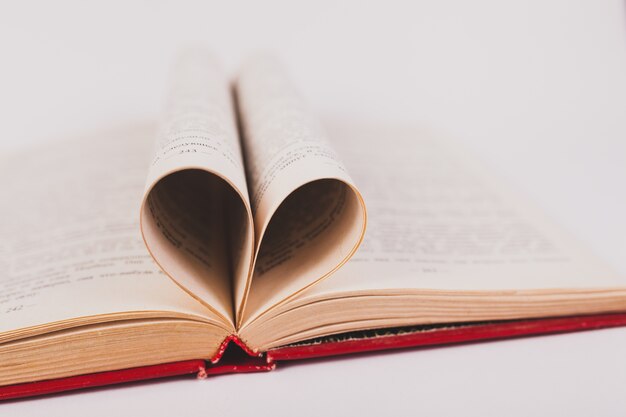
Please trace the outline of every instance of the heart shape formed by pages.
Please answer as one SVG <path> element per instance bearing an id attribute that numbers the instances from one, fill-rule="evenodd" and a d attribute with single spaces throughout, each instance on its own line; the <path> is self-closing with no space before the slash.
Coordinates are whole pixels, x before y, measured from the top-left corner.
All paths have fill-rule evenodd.
<path id="1" fill-rule="evenodd" d="M 206 56 L 192 54 L 183 58 L 176 69 L 168 106 L 157 144 L 157 151 L 150 170 L 141 210 L 141 230 L 147 248 L 162 270 L 184 289 L 235 327 L 240 327 L 269 309 L 328 276 L 347 261 L 357 249 L 365 233 L 366 213 L 363 199 L 315 120 L 307 116 L 307 111 L 274 62 L 262 60 L 249 65 L 242 73 L 237 85 L 238 108 L 244 132 L 241 140 L 236 126 L 231 93 L 213 61 Z"/>

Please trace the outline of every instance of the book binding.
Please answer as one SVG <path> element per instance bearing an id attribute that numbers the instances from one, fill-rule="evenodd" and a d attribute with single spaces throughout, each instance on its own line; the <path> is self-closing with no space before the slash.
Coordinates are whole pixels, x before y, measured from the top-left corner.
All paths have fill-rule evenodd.
<path id="1" fill-rule="evenodd" d="M 340 335 L 274 348 L 262 353 L 256 353 L 235 336 L 230 336 L 224 340 L 215 356 L 209 360 L 199 359 L 87 374 L 49 380 L 30 382 L 0 387 L 0 401 L 138 381 L 177 376 L 194 375 L 200 379 L 215 375 L 233 373 L 262 372 L 274 370 L 278 361 L 299 360 L 332 356 L 396 349 L 502 339 L 526 336 L 569 332 L 622 326 L 626 326 L 626 313 L 581 316 L 522 320 L 473 324 L 464 324 L 437 326 L 422 326 L 406 329 L 389 329 L 376 332 L 366 332 L 362 335 Z"/>

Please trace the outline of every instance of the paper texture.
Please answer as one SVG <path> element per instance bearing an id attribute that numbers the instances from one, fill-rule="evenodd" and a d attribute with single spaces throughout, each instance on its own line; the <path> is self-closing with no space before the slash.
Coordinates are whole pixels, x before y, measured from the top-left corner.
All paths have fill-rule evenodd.
<path id="1" fill-rule="evenodd" d="M 264 56 L 248 62 L 235 83 L 235 96 L 210 55 L 193 50 L 183 54 L 172 74 L 171 87 L 152 156 L 149 149 L 150 127 L 110 132 L 15 157 L 2 164 L 0 181 L 7 203 L 0 207 L 0 318 L 0 343 L 71 326 L 134 318 L 186 318 L 212 324 L 261 348 L 339 331 L 470 318 L 484 320 L 615 311 L 626 309 L 625 282 L 479 165 L 454 143 L 410 127 L 334 123 L 328 135 L 297 93 L 279 63 Z M 367 219 L 364 201 L 355 184 L 361 184 L 370 211 L 370 225 L 361 250 L 350 260 L 363 239 Z M 155 266 L 142 244 L 141 236 L 156 261 Z M 235 115 L 235 100 L 239 110 L 241 133 Z"/>
<path id="2" fill-rule="evenodd" d="M 240 332 L 242 339 L 262 350 L 311 338 L 350 331 L 421 324 L 514 319 L 620 312 L 626 310 L 626 280 L 613 272 L 512 190 L 504 186 L 469 153 L 456 144 L 430 132 L 409 126 L 378 125 L 361 121 L 356 123 L 330 123 L 329 135 L 362 189 L 368 205 L 368 229 L 362 246 L 352 259 L 328 279 L 249 321 Z"/>
<path id="3" fill-rule="evenodd" d="M 327 140 L 322 129 L 293 88 L 278 63 L 267 57 L 249 61 L 236 83 L 236 95 L 243 132 L 240 144 L 228 85 L 212 58 L 201 51 L 191 50 L 182 56 L 173 72 L 170 92 L 157 141 L 156 155 L 150 168 L 141 215 L 142 232 L 149 251 L 167 274 L 194 297 L 223 316 L 233 317 L 238 323 L 265 310 L 329 275 L 352 255 L 361 241 L 365 227 L 365 209 L 361 196 Z"/>
<path id="4" fill-rule="evenodd" d="M 329 142 L 324 131 L 293 86 L 280 64 L 270 57 L 260 56 L 247 62 L 237 79 L 236 88 L 243 131 L 243 144 L 250 188 L 258 253 L 246 318 L 253 316 L 327 276 L 351 257 L 362 239 L 366 222 L 365 206 L 359 192 Z"/>
<path id="5" fill-rule="evenodd" d="M 213 58 L 205 52 L 193 49 L 182 54 L 172 72 L 170 90 L 157 139 L 156 154 L 150 167 L 141 215 L 142 232 L 148 248 L 158 263 L 171 278 L 199 300 L 233 321 L 232 291 L 245 286 L 250 274 L 254 240 L 246 180 L 232 99 L 227 82 Z"/>
<path id="6" fill-rule="evenodd" d="M 624 286 L 626 282 L 547 218 L 510 188 L 502 184 L 469 153 L 461 149 L 453 142 L 427 131 L 406 126 L 402 127 L 335 123 L 331 132 L 351 171 L 362 187 L 370 215 L 368 230 L 363 245 L 353 259 L 330 280 L 311 291 L 390 289 L 394 288 L 481 291 Z M 384 153 L 371 145 L 384 135 L 386 139 Z M 374 172 L 369 161 L 375 160 L 377 168 Z"/>
<path id="7" fill-rule="evenodd" d="M 69 326 L 75 318 L 99 316 L 89 320 L 104 321 L 123 317 L 178 317 L 191 314 L 201 320 L 223 323 L 172 283 L 156 266 L 146 251 L 139 233 L 137 214 L 142 194 L 150 146 L 155 131 L 149 125 L 114 130 L 22 153 L 4 161 L 0 166 L 0 185 L 3 195 L 0 211 L 0 342 L 25 333 L 24 327 L 42 333 L 52 322 L 56 326 Z"/>

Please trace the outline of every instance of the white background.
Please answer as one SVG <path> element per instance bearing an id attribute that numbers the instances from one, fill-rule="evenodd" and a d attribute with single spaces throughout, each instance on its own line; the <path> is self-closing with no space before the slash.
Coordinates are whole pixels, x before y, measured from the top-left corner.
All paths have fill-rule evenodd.
<path id="1" fill-rule="evenodd" d="M 231 75 L 249 52 L 271 50 L 281 58 L 304 94 L 323 118 L 378 121 L 385 123 L 408 122 L 454 137 L 475 151 L 499 175 L 526 194 L 618 270 L 626 275 L 626 15 L 624 3 L 616 1 L 469 1 L 394 2 L 322 1 L 300 3 L 295 1 L 229 2 L 225 0 L 213 2 L 41 2 L 3 2 L 0 8 L 0 152 L 7 155 L 15 149 L 131 123 L 157 119 L 162 100 L 168 67 L 176 50 L 184 43 L 202 41 L 215 51 Z M 269 374 L 219 376 L 204 381 L 177 379 L 18 401 L 0 406 L 0 415 L 153 415 L 235 416 L 240 415 L 520 415 L 626 415 L 626 328 L 591 332 L 370 355 L 286 365 Z"/>

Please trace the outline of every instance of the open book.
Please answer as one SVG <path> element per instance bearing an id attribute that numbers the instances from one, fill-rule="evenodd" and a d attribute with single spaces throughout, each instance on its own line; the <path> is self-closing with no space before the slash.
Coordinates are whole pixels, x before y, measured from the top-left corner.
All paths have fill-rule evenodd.
<path id="1" fill-rule="evenodd" d="M 217 368 L 229 341 L 234 341 L 258 362 L 234 362 L 230 370 L 272 369 L 274 359 L 348 352 L 344 343 L 369 340 L 380 348 L 418 344 L 411 335 L 461 330 L 453 341 L 621 324 L 625 322 L 626 304 L 626 280 L 613 272 L 490 175 L 455 144 L 415 128 L 329 123 L 323 128 L 301 99 L 277 62 L 264 56 L 247 62 L 232 86 L 209 55 L 193 50 L 183 55 L 174 69 L 163 117 L 158 126 L 133 126 L 4 157 L 0 165 L 0 395 L 6 398 L 98 384 L 71 379 L 83 375 L 104 375 L 101 383 L 195 371 L 206 374 Z M 134 378 L 122 373 L 127 369 L 138 370 Z"/>

